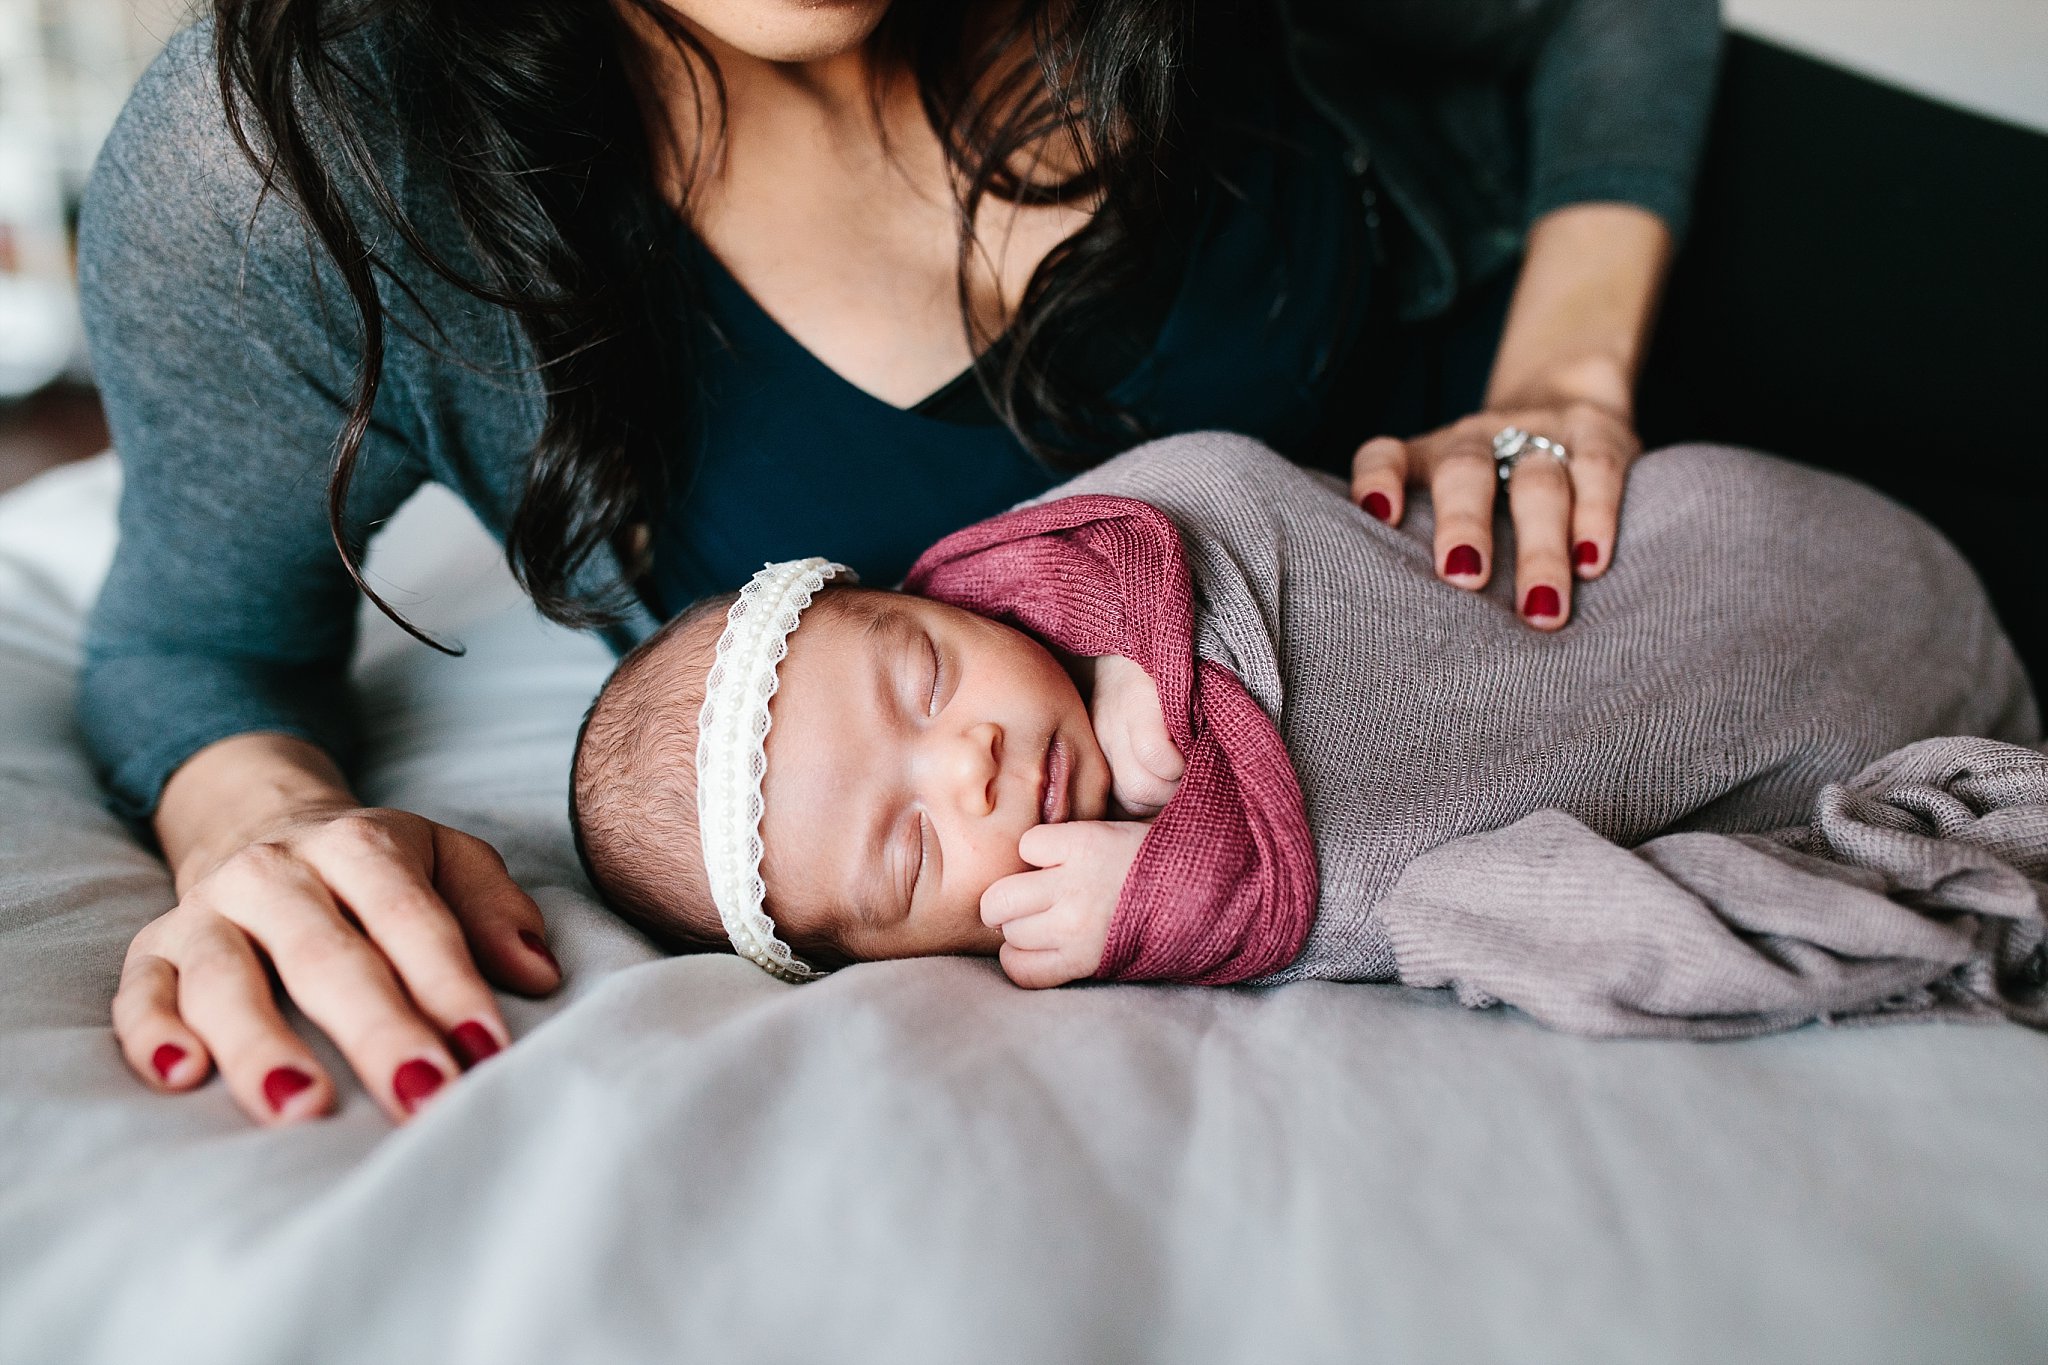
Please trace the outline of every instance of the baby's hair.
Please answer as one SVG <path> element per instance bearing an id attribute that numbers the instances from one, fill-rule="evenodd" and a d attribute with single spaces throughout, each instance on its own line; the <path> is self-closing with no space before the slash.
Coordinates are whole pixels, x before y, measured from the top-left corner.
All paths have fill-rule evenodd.
<path id="1" fill-rule="evenodd" d="M 624 657 L 592 703 L 578 733 L 570 778 L 569 817 L 578 854 L 590 883 L 617 913 L 669 952 L 731 951 L 705 876 L 697 812 L 696 759 L 699 714 L 719 639 L 737 592 L 696 601 Z M 844 613 L 871 627 L 886 617 L 886 593 L 831 584 L 821 592 L 807 614 Z M 809 949 L 830 959 L 834 946 L 824 942 Z"/>
<path id="2" fill-rule="evenodd" d="M 703 599 L 686 608 L 625 656 L 594 699 L 579 728 L 571 771 L 569 813 L 576 848 L 589 881 L 612 908 L 669 952 L 692 952 L 729 947 L 704 875 L 696 802 L 698 720 L 707 678 L 730 607 L 739 595 L 735 592 Z"/>

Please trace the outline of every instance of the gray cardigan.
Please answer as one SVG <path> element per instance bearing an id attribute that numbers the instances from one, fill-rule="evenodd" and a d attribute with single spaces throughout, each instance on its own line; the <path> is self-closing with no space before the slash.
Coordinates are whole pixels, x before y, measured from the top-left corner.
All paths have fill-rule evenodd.
<path id="1" fill-rule="evenodd" d="M 356 596 L 330 541 L 321 491 L 356 359 L 348 297 L 285 205 L 266 200 L 226 129 L 212 75 L 210 27 L 200 24 L 175 37 L 135 91 L 99 159 L 81 211 L 80 277 L 90 349 L 125 472 L 119 552 L 90 624 L 79 699 L 80 720 L 119 810 L 136 819 L 151 813 L 167 776 L 201 746 L 260 729 L 305 737 L 348 761 L 354 730 L 346 667 L 354 645 Z M 1636 202 L 1681 229 L 1712 92 L 1720 32 L 1715 0 L 1286 0 L 1292 72 L 1314 105 L 1343 132 L 1353 165 L 1377 165 L 1382 248 L 1405 316 L 1428 316 L 1513 259 L 1528 221 L 1561 204 L 1596 199 Z M 514 321 L 408 262 L 404 248 L 374 227 L 366 233 L 411 289 L 386 291 L 393 314 L 384 384 L 350 508 L 352 524 L 373 529 L 424 480 L 457 491 L 495 533 L 507 527 L 546 406 Z M 461 228 L 395 139 L 378 148 L 399 194 L 431 240 L 461 260 Z"/>

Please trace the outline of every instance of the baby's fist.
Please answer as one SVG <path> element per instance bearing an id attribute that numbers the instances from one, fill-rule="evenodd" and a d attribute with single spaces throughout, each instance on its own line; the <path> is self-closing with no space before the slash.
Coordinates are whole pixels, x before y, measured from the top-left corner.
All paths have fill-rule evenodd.
<path id="1" fill-rule="evenodd" d="M 1002 930 L 1005 940 L 999 955 L 1004 972 L 1020 987 L 1045 988 L 1092 976 L 1099 970 L 1124 881 L 1149 827 L 1136 822 L 1070 822 L 1032 827 L 1021 838 L 1018 852 L 1035 870 L 1013 874 L 994 883 L 980 898 L 983 923 Z"/>
<path id="2" fill-rule="evenodd" d="M 1095 658 L 1090 701 L 1091 722 L 1110 766 L 1114 800 L 1125 813 L 1142 820 L 1156 816 L 1173 797 L 1186 767 L 1184 759 L 1169 737 L 1155 684 L 1140 665 L 1122 656 L 1108 655 Z"/>

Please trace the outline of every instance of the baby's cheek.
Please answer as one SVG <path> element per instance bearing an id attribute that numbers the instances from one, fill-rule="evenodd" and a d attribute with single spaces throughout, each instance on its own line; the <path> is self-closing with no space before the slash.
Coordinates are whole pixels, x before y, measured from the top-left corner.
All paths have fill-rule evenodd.
<path id="1" fill-rule="evenodd" d="M 989 841 L 975 848 L 972 860 L 963 860 L 957 880 L 950 874 L 948 880 L 955 893 L 952 918 L 962 933 L 971 934 L 978 942 L 992 934 L 990 952 L 1003 941 L 1000 931 L 989 931 L 980 921 L 980 901 L 987 890 L 1005 877 L 1032 869 L 1018 853 L 1014 843 Z"/>

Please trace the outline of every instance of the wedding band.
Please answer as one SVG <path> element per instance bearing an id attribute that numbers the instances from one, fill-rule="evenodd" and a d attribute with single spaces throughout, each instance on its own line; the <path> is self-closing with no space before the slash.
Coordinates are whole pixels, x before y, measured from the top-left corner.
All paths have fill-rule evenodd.
<path id="1" fill-rule="evenodd" d="M 1569 464 L 1569 452 L 1564 445 L 1516 426 L 1507 426 L 1492 439 L 1492 450 L 1498 476 L 1502 483 L 1508 482 L 1513 469 L 1526 454 L 1533 451 L 1548 454 L 1561 464 Z"/>

